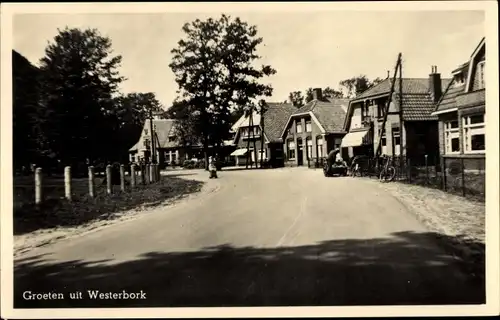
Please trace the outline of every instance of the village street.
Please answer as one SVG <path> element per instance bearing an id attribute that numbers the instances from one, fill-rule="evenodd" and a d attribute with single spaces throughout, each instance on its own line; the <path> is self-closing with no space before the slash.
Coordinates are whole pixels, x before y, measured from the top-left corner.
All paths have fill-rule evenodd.
<path id="1" fill-rule="evenodd" d="M 90 306 L 122 307 L 143 306 L 225 306 L 352 305 L 478 303 L 482 301 L 481 288 L 470 282 L 452 258 L 441 249 L 407 206 L 381 189 L 376 181 L 346 177 L 324 178 L 322 171 L 303 168 L 284 168 L 272 170 L 242 170 L 220 171 L 218 180 L 207 180 L 208 172 L 197 170 L 170 172 L 188 179 L 200 179 L 217 187 L 217 191 L 201 195 L 197 198 L 168 209 L 157 208 L 154 213 L 69 240 L 33 250 L 15 261 L 15 307 L 67 307 Z M 88 299 L 87 289 L 103 292 L 145 292 L 143 299 Z M 22 299 L 25 291 L 65 293 L 65 299 L 36 301 Z M 69 299 L 69 292 L 83 291 L 83 299 Z"/>

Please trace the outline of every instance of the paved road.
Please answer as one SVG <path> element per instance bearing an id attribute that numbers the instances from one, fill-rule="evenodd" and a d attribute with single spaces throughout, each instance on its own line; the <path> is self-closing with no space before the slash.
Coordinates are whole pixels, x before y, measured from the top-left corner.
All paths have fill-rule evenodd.
<path id="1" fill-rule="evenodd" d="M 15 307 L 162 306 L 258 306 L 434 304 L 481 303 L 484 299 L 484 288 L 473 283 L 458 268 L 455 261 L 442 250 L 407 208 L 395 198 L 381 191 L 373 181 L 341 177 L 325 178 L 320 170 L 292 169 L 241 171 L 221 171 L 218 180 L 206 181 L 221 188 L 215 193 L 201 195 L 198 199 L 133 220 L 115 225 L 102 230 L 36 250 L 17 261 L 15 276 Z M 87 290 L 99 290 L 103 292 L 145 292 L 146 299 L 89 299 Z M 24 300 L 21 295 L 28 290 L 32 292 L 63 292 L 66 299 L 44 300 Z M 191 171 L 192 176 L 184 177 L 207 180 L 205 172 Z M 69 299 L 69 292 L 81 291 L 83 299 Z"/>

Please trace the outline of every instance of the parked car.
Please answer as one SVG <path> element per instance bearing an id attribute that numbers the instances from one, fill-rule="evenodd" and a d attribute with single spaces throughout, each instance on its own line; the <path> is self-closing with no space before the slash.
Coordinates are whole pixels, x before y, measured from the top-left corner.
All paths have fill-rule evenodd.
<path id="1" fill-rule="evenodd" d="M 323 170 L 325 177 L 330 177 L 334 175 L 345 176 L 347 176 L 348 168 L 347 164 L 343 161 L 341 162 L 334 162 L 334 163 L 330 165 L 326 162 L 323 168 Z"/>

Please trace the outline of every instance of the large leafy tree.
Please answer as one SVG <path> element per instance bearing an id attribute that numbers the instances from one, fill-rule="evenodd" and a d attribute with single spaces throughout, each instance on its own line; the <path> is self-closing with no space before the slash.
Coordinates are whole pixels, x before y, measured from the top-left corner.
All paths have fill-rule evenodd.
<path id="1" fill-rule="evenodd" d="M 295 106 L 300 107 L 314 99 L 313 88 L 309 88 L 304 92 L 304 96 L 300 91 L 294 91 L 289 94 L 289 101 Z M 322 94 L 323 98 L 343 98 L 343 93 L 330 87 L 325 87 L 327 88 L 322 89 Z"/>
<path id="2" fill-rule="evenodd" d="M 50 150 L 44 150 L 44 137 L 41 128 L 44 119 L 40 113 L 40 106 L 39 101 L 40 91 L 39 82 L 40 71 L 23 56 L 16 51 L 12 51 L 13 93 L 13 153 L 14 167 L 18 169 L 29 166 L 29 164 L 38 162 L 38 155 L 43 154 L 47 154 Z"/>
<path id="3" fill-rule="evenodd" d="M 40 62 L 41 67 L 42 102 L 44 106 L 45 115 L 44 131 L 48 140 L 48 146 L 55 152 L 62 162 L 68 164 L 82 161 L 87 159 L 91 161 L 96 158 L 113 158 L 116 154 L 113 143 L 115 139 L 116 129 L 120 124 L 116 114 L 116 97 L 118 86 L 124 79 L 117 71 L 122 59 L 120 55 L 113 55 L 111 40 L 103 36 L 95 29 L 89 29 L 83 30 L 66 28 L 57 34 L 51 43 L 45 48 L 45 55 Z"/>
<path id="4" fill-rule="evenodd" d="M 384 80 L 383 79 L 377 78 L 372 81 L 368 79 L 367 75 L 361 75 L 354 77 L 340 81 L 340 85 L 345 92 L 348 98 L 353 98 L 366 90 Z"/>
<path id="5" fill-rule="evenodd" d="M 232 110 L 247 107 L 256 108 L 258 97 L 272 95 L 272 87 L 259 81 L 263 78 L 271 75 L 276 72 L 270 65 L 257 66 L 257 62 L 260 57 L 256 52 L 263 39 L 257 36 L 257 28 L 238 18 L 222 15 L 219 19 L 210 18 L 203 21 L 198 19 L 184 25 L 183 29 L 185 37 L 178 42 L 177 47 L 172 50 L 173 57 L 170 66 L 175 75 L 179 90 L 179 96 L 178 103 L 184 107 L 193 127 L 192 134 L 199 138 L 203 145 L 206 159 L 209 144 L 219 147 L 227 136 L 231 126 Z"/>

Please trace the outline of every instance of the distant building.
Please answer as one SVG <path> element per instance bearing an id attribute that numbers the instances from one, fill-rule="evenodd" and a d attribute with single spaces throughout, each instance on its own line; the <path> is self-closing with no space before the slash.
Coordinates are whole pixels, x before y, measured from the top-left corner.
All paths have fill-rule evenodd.
<path id="1" fill-rule="evenodd" d="M 246 165 L 247 159 L 252 163 L 256 163 L 262 158 L 267 161 L 273 167 L 280 167 L 284 165 L 284 161 L 283 142 L 281 136 L 282 129 L 293 112 L 298 109 L 291 104 L 285 103 L 267 103 L 267 110 L 262 118 L 256 111 L 252 115 L 252 123 L 250 123 L 250 116 L 247 117 L 243 116 L 233 125 L 232 129 L 235 133 L 233 144 L 238 148 L 230 155 L 235 158 L 236 165 Z M 261 153 L 261 131 L 264 130 L 264 144 L 263 153 Z M 254 147 L 254 140 L 255 142 L 255 150 Z"/>
<path id="2" fill-rule="evenodd" d="M 281 135 L 285 152 L 285 164 L 291 166 L 301 166 L 310 164 L 327 156 L 328 152 L 335 148 L 340 148 L 342 139 L 346 133 L 343 126 L 347 108 L 349 103 L 349 99 L 339 99 L 323 98 L 321 89 L 318 88 L 313 90 L 313 100 L 293 112 L 283 127 Z"/>
<path id="3" fill-rule="evenodd" d="M 150 120 L 147 119 L 144 124 L 141 135 L 137 143 L 129 149 L 129 153 L 130 161 L 136 163 L 142 161 L 149 162 L 152 150 L 152 132 L 154 132 L 154 142 L 156 158 L 157 163 L 165 165 L 182 165 L 185 160 L 196 159 L 204 159 L 203 147 L 200 143 L 183 145 L 176 136 L 176 119 L 163 119 L 159 116 L 155 116 L 152 122 L 154 128 L 151 128 Z M 223 161 L 227 154 L 233 151 L 234 147 L 231 141 L 224 141 L 223 145 L 220 151 L 221 153 L 220 157 Z M 209 153 L 211 152 L 212 146 L 209 146 Z"/>

